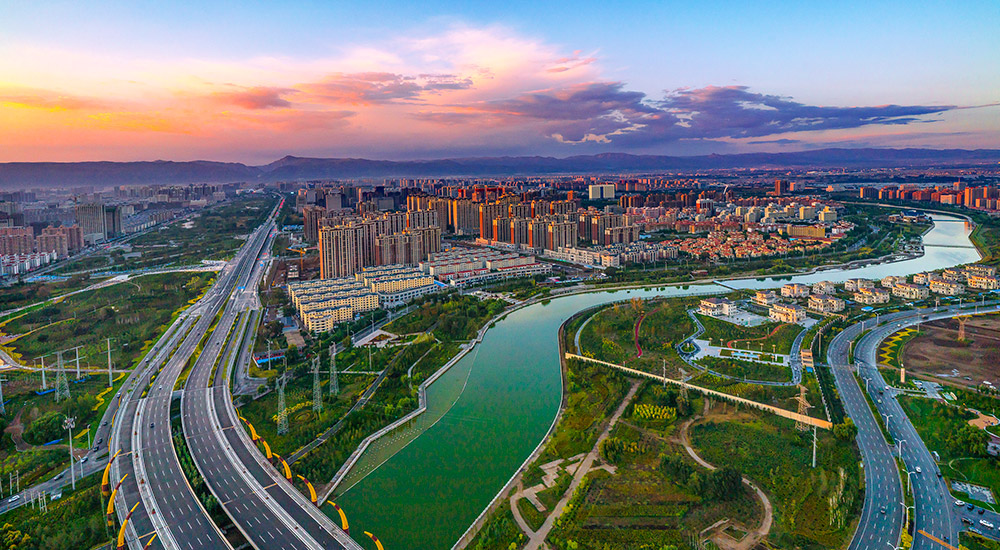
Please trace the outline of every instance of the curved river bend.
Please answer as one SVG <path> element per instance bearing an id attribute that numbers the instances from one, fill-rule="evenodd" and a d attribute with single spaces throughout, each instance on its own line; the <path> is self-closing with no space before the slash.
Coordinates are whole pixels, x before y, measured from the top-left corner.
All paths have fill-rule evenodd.
<path id="1" fill-rule="evenodd" d="M 347 512 L 356 532 L 373 531 L 392 548 L 415 550 L 447 550 L 453 545 L 545 436 L 557 413 L 562 394 L 557 332 L 562 323 L 578 311 L 596 305 L 637 297 L 648 298 L 729 292 L 724 286 L 710 284 L 596 292 L 566 296 L 516 310 L 487 331 L 482 342 L 428 388 L 428 411 L 411 424 L 372 446 L 340 487 L 337 501 Z M 935 226 L 924 238 L 926 254 L 919 258 L 891 264 L 874 265 L 852 270 L 832 270 L 803 276 L 725 281 L 726 286 L 734 288 L 773 288 L 789 282 L 841 281 L 854 277 L 879 278 L 888 275 L 910 274 L 978 261 L 979 256 L 968 237 L 971 229 L 959 218 L 934 214 Z"/>

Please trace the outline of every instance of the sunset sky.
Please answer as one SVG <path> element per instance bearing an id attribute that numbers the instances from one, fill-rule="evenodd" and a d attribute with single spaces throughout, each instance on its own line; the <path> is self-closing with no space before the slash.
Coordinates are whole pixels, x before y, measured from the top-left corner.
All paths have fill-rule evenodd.
<path id="1" fill-rule="evenodd" d="M 35 161 L 198 159 L 266 163 L 285 155 L 398 159 L 499 155 L 576 155 L 610 151 L 678 155 L 850 147 L 1000 148 L 1000 1 L 988 0 L 897 2 L 670 2 L 505 1 L 427 2 L 272 2 L 34 1 L 0 0 L 0 162 Z"/>

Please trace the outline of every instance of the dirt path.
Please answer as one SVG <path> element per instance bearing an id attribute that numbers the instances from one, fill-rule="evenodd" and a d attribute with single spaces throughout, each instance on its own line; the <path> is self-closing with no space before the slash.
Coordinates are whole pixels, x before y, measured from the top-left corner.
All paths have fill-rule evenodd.
<path id="1" fill-rule="evenodd" d="M 753 490 L 764 509 L 764 516 L 759 527 L 749 533 L 740 541 L 730 546 L 729 550 L 750 550 L 762 541 L 769 533 L 773 523 L 773 507 L 765 493 L 748 478 L 742 477 L 743 483 Z M 703 419 L 703 415 L 696 415 L 690 419 L 684 422 L 678 432 L 677 442 L 683 446 L 690 457 L 700 465 L 710 470 L 716 470 L 715 466 L 702 459 L 692 447 L 689 436 L 689 428 L 696 422 Z M 718 545 L 725 542 L 721 540 L 715 540 Z M 706 401 L 705 405 L 707 410 L 708 402 Z"/>
<path id="2" fill-rule="evenodd" d="M 9 434 L 14 442 L 16 451 L 19 452 L 25 452 L 40 447 L 28 443 L 23 439 L 24 425 L 21 419 L 23 408 L 17 412 L 11 423 L 4 429 L 4 433 Z M 59 444 L 41 447 L 47 450 L 68 450 L 68 444 Z M 80 453 L 77 450 L 75 454 Z M 85 453 L 86 449 L 82 449 Z"/>
<path id="3" fill-rule="evenodd" d="M 33 448 L 23 440 L 24 426 L 21 417 L 23 410 L 22 408 L 17 413 L 11 423 L 5 428 L 4 432 L 10 435 L 15 445 L 15 449 L 19 452 L 24 452 Z"/>
<path id="4" fill-rule="evenodd" d="M 592 449 L 583 459 L 578 466 L 569 487 L 537 532 L 529 535 L 529 540 L 524 550 L 538 550 L 544 547 L 544 541 L 551 530 L 556 520 L 561 516 L 573 494 L 591 468 L 598 457 L 600 443 L 608 437 L 618 420 L 623 414 L 628 405 L 632 400 L 641 384 L 641 381 L 635 380 L 619 407 L 612 416 L 605 429 L 595 443 Z"/>

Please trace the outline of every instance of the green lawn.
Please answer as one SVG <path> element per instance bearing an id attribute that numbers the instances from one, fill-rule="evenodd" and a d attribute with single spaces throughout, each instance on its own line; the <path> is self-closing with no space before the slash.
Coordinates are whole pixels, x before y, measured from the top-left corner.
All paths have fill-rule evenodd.
<path id="1" fill-rule="evenodd" d="M 996 496 L 1000 496 L 1000 467 L 995 458 L 985 455 L 985 446 L 978 452 L 970 451 L 957 436 L 964 430 L 976 430 L 968 426 L 968 420 L 976 416 L 972 413 L 925 398 L 900 397 L 899 401 L 919 434 L 929 450 L 938 452 L 941 457 L 940 468 L 945 477 L 950 481 L 964 481 L 990 488 Z M 971 392 L 963 392 L 958 395 L 971 394 Z M 964 497 L 964 492 L 958 494 Z"/>
<path id="2" fill-rule="evenodd" d="M 697 362 L 713 371 L 743 379 L 767 381 L 791 381 L 791 368 L 786 366 L 748 361 L 716 357 L 704 357 Z"/>
<path id="3" fill-rule="evenodd" d="M 686 365 L 672 347 L 694 331 L 694 326 L 686 312 L 697 300 L 688 298 L 649 302 L 638 301 L 610 306 L 594 315 L 581 333 L 580 341 L 583 355 L 645 371 L 660 374 L 665 366 L 668 376 L 677 376 Z M 635 341 L 635 324 L 645 315 L 639 330 L 639 341 L 643 354 L 638 359 Z"/>
<path id="4" fill-rule="evenodd" d="M 767 352 L 773 352 L 781 354 L 788 354 L 797 335 L 804 329 L 800 325 L 769 322 L 753 327 L 740 326 L 715 318 L 699 314 L 698 317 L 705 328 L 705 332 L 700 338 L 710 340 L 713 345 L 718 345 Z"/>

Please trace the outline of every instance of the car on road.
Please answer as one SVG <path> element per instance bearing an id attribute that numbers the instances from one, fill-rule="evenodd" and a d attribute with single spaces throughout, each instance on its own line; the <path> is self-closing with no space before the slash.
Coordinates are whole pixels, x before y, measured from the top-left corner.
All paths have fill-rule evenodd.
<path id="1" fill-rule="evenodd" d="M 980 507 L 977 511 L 977 512 L 979 515 L 983 515 L 985 513 L 985 509 L 981 508 Z"/>
<path id="2" fill-rule="evenodd" d="M 986 520 L 980 520 L 980 524 L 984 527 L 989 528 L 987 529 L 991 529 L 995 526 L 992 523 Z"/>
<path id="3" fill-rule="evenodd" d="M 916 473 L 922 473 L 922 470 L 919 466 L 915 468 Z"/>
<path id="4" fill-rule="evenodd" d="M 955 506 L 964 506 L 965 504 L 963 501 L 959 500 L 955 500 L 955 503 L 954 501 Z"/>
<path id="5" fill-rule="evenodd" d="M 880 513 L 884 515 L 885 513 L 886 515 L 886 509 L 883 505 L 880 509 Z"/>
<path id="6" fill-rule="evenodd" d="M 972 520 L 968 518 L 964 517 L 961 518 L 961 519 L 964 524 L 971 525 L 973 524 Z"/>
<path id="7" fill-rule="evenodd" d="M 83 464 L 87 462 L 89 458 L 89 456 L 84 456 L 80 461 L 81 464 Z"/>
<path id="8" fill-rule="evenodd" d="M 972 503 L 966 505 L 967 509 L 971 511 L 975 509 L 975 507 Z"/>
<path id="9" fill-rule="evenodd" d="M 9 500 L 7 501 L 12 503 L 17 501 L 20 500 L 21 496 L 19 495 L 15 495 L 7 499 Z"/>
<path id="10" fill-rule="evenodd" d="M 149 425 L 149 428 L 152 429 L 154 428 L 154 423 L 151 422 Z"/>

